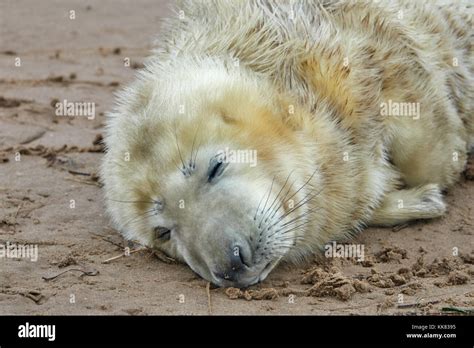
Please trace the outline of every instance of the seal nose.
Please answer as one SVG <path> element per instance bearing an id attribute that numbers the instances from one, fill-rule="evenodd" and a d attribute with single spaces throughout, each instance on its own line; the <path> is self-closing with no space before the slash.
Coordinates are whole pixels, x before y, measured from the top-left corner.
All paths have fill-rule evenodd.
<path id="1" fill-rule="evenodd" d="M 248 265 L 245 264 L 244 258 L 243 251 L 241 247 L 236 245 L 232 249 L 231 253 L 230 260 L 231 271 L 236 272 L 240 271 L 243 268 Z"/>
<path id="2" fill-rule="evenodd" d="M 250 266 L 249 262 L 250 258 L 249 252 L 244 250 L 243 246 L 235 245 L 230 248 L 228 258 L 229 261 L 226 266 L 223 267 L 222 271 L 213 273 L 216 277 L 226 281 L 233 282 L 237 282 L 241 276 Z"/>

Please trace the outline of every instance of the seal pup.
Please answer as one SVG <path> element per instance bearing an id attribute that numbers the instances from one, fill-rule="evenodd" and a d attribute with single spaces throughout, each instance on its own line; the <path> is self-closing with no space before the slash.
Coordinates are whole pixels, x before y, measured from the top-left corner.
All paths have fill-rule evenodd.
<path id="1" fill-rule="evenodd" d="M 416 219 L 429 219 L 441 216 L 447 211 L 441 192 L 454 184 L 463 170 L 474 138 L 473 100 L 472 7 L 461 3 L 439 6 L 435 2 L 401 1 L 193 1 L 178 2 L 175 16 L 165 21 L 159 42 L 135 81 L 119 93 L 115 109 L 108 114 L 105 139 L 106 151 L 101 171 L 108 211 L 116 227 L 125 237 L 161 251 L 185 263 L 202 277 L 220 286 L 246 287 L 262 280 L 281 262 L 299 263 L 312 258 L 330 241 L 346 240 L 368 225 L 392 226 Z M 231 159 L 230 151 L 254 151 L 257 155 L 253 166 L 248 161 Z"/>

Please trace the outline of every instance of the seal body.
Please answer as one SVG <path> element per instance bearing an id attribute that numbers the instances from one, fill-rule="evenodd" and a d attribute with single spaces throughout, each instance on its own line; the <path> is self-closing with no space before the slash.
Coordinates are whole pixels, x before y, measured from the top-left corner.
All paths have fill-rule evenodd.
<path id="1" fill-rule="evenodd" d="M 401 1 L 250 1 L 181 1 L 176 8 L 176 16 L 166 21 L 158 45 L 135 81 L 119 93 L 116 109 L 109 113 L 105 141 L 108 149 L 101 169 L 108 209 L 115 225 L 126 237 L 158 249 L 186 263 L 201 276 L 218 285 L 246 286 L 264 279 L 280 261 L 300 263 L 318 253 L 328 241 L 347 239 L 367 225 L 394 225 L 415 219 L 435 218 L 443 215 L 446 209 L 441 192 L 454 184 L 462 171 L 474 139 L 474 66 L 472 56 L 472 7 L 460 3 L 438 6 L 435 2 Z M 255 161 L 236 160 L 235 153 L 255 153 Z"/>

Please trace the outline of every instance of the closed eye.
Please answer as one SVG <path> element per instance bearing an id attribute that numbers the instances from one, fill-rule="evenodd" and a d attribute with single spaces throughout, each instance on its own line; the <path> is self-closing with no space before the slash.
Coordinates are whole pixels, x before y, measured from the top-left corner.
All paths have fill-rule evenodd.
<path id="1" fill-rule="evenodd" d="M 160 240 L 163 241 L 167 241 L 170 239 L 171 235 L 171 230 L 164 227 L 159 227 L 159 226 L 154 228 L 155 236 L 155 238 Z"/>
<path id="2" fill-rule="evenodd" d="M 211 157 L 207 174 L 207 181 L 210 182 L 221 175 L 229 163 L 225 163 L 221 156 L 216 156 L 212 158 Z"/>

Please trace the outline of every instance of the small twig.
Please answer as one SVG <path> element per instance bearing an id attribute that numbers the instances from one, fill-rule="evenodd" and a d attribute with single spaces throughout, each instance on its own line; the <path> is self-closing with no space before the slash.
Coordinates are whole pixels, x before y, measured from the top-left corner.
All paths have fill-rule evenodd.
<path id="1" fill-rule="evenodd" d="M 8 289 L 0 288 L 0 293 L 4 294 L 13 295 L 18 295 L 23 296 L 30 299 L 36 303 L 40 305 L 45 298 L 45 296 L 40 293 L 40 292 L 36 290 L 16 289 Z"/>
<path id="2" fill-rule="evenodd" d="M 211 284 L 212 283 L 208 282 L 206 288 L 207 295 L 208 299 L 208 314 L 211 315 L 212 315 L 212 306 L 211 297 L 210 288 Z"/>
<path id="3" fill-rule="evenodd" d="M 16 212 L 14 216 L 15 222 L 16 220 L 16 219 L 23 205 L 23 202 L 21 202 L 18 206 Z"/>
<path id="4" fill-rule="evenodd" d="M 99 272 L 96 270 L 89 270 L 87 271 L 82 269 L 74 268 L 70 268 L 55 275 L 47 277 L 48 276 L 43 276 L 42 279 L 46 281 L 49 281 L 54 279 L 70 271 L 79 271 L 83 273 L 81 276 L 85 275 L 94 276 L 98 274 Z"/>
<path id="5" fill-rule="evenodd" d="M 308 296 L 309 292 L 310 292 L 309 289 L 301 290 L 302 289 L 284 288 L 278 291 L 278 293 L 279 295 L 284 296 L 293 295 Z"/>
<path id="6" fill-rule="evenodd" d="M 128 255 L 124 252 L 124 253 L 113 257 L 106 260 L 102 261 L 102 263 L 107 263 L 115 260 L 132 254 L 141 251 L 149 249 L 145 247 L 137 249 L 133 250 L 131 250 L 128 254 Z"/>
<path id="7" fill-rule="evenodd" d="M 83 172 L 72 170 L 68 170 L 68 173 L 75 175 L 89 176 L 93 175 L 91 173 Z"/>
<path id="8" fill-rule="evenodd" d="M 440 300 L 434 300 L 425 302 L 421 302 L 421 300 L 416 302 L 410 303 L 405 303 L 399 304 L 398 303 L 397 308 L 409 308 L 422 306 L 430 304 L 435 304 L 440 302 Z"/>
<path id="9" fill-rule="evenodd" d="M 46 132 L 46 131 L 47 130 L 43 129 L 31 135 L 25 139 L 21 142 L 19 143 L 23 145 L 28 144 L 36 140 L 37 140 L 43 136 Z"/>
<path id="10" fill-rule="evenodd" d="M 27 218 L 32 211 L 39 209 L 45 206 L 45 204 L 41 203 L 37 205 L 27 209 L 23 208 L 21 210 L 23 217 L 23 218 Z"/>
<path id="11" fill-rule="evenodd" d="M 450 307 L 443 307 L 441 310 L 441 311 L 446 312 L 454 312 L 466 314 L 473 314 L 474 312 L 474 308 L 468 308 Z"/>
<path id="12" fill-rule="evenodd" d="M 152 254 L 158 259 L 163 262 L 167 264 L 176 263 L 176 260 L 168 256 L 163 252 L 159 250 L 153 250 Z"/>
<path id="13" fill-rule="evenodd" d="M 397 232 L 410 226 L 410 223 L 403 223 L 398 225 L 397 225 L 392 228 L 392 232 Z"/>
<path id="14" fill-rule="evenodd" d="M 109 243 L 114 245 L 120 248 L 121 250 L 123 247 L 123 245 L 115 242 L 109 239 L 104 236 L 93 232 L 89 232 L 89 233 L 98 237 L 102 240 Z"/>
<path id="15" fill-rule="evenodd" d="M 427 296 L 423 296 L 419 301 L 424 299 L 431 298 L 448 296 L 452 296 L 465 295 L 469 292 L 464 291 L 460 292 L 456 291 L 447 291 L 449 292 L 444 292 L 444 293 Z M 445 298 L 441 298 L 440 301 L 445 300 Z"/>
<path id="16" fill-rule="evenodd" d="M 13 229 L 16 233 L 17 217 L 23 205 L 23 202 L 19 202 L 21 203 L 19 204 L 14 216 Z"/>
<path id="17" fill-rule="evenodd" d="M 8 240 L 0 239 L 0 244 L 5 244 L 9 241 L 12 243 L 23 244 L 29 244 L 44 245 L 48 246 L 55 245 L 64 245 L 63 243 L 59 243 L 54 241 L 28 241 L 19 239 L 13 240 Z"/>
<path id="18" fill-rule="evenodd" d="M 367 304 L 356 306 L 349 306 L 326 309 L 329 311 L 334 311 L 347 310 L 356 309 L 360 309 L 371 306 L 372 305 L 377 304 L 374 302 L 372 302 Z M 315 303 L 310 303 L 313 304 Z"/>
<path id="19" fill-rule="evenodd" d="M 96 186 L 101 187 L 101 184 L 97 182 L 93 181 L 80 180 L 71 178 L 65 178 L 65 180 L 72 181 L 85 184 L 92 185 Z"/>

